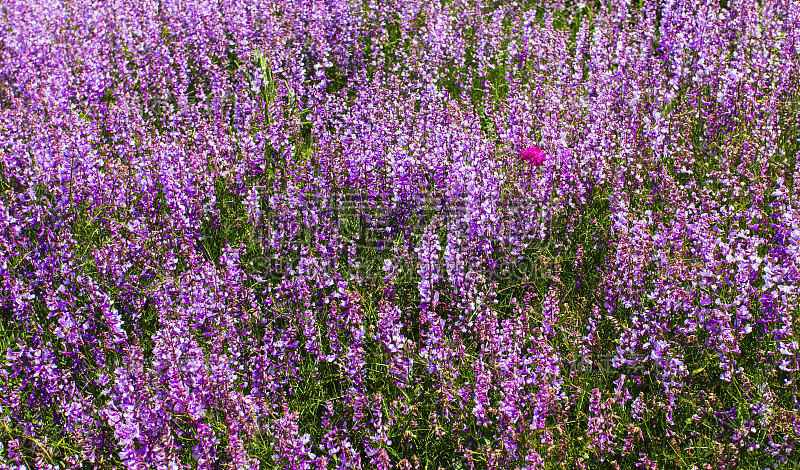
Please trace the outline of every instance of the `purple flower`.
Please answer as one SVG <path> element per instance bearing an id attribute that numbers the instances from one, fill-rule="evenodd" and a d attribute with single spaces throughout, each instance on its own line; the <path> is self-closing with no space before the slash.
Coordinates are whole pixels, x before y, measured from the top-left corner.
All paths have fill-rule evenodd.
<path id="1" fill-rule="evenodd" d="M 545 153 L 538 147 L 534 146 L 533 147 L 529 147 L 522 151 L 520 154 L 521 159 L 527 163 L 532 166 L 539 166 L 543 165 L 546 159 Z"/>

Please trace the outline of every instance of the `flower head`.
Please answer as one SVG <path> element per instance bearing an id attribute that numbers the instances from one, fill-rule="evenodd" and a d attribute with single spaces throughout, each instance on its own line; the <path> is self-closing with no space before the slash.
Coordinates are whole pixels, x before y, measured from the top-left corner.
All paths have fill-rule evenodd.
<path id="1" fill-rule="evenodd" d="M 540 166 L 544 164 L 546 157 L 544 152 L 538 147 L 533 146 L 527 148 L 520 153 L 522 160 L 533 166 Z"/>

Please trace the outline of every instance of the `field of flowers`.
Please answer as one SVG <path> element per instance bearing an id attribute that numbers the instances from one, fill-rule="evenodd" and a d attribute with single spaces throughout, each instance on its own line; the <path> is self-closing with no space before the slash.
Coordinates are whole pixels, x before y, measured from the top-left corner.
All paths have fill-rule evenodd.
<path id="1" fill-rule="evenodd" d="M 0 469 L 396 469 L 403 470 L 631 468 L 759 469 L 800 467 L 800 406 L 797 395 L 800 328 L 800 203 L 797 198 L 800 133 L 800 2 L 793 0 L 435 0 L 1 0 L 0 5 Z"/>

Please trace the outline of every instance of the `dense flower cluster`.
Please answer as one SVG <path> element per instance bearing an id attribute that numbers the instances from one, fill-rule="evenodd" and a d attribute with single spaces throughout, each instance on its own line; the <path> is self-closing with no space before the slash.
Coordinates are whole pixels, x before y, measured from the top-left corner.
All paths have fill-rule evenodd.
<path id="1" fill-rule="evenodd" d="M 797 382 L 800 371 L 800 204 L 797 199 L 800 124 L 800 3 L 786 0 L 496 1 L 236 0 L 4 0 L 0 13 L 0 469 L 126 468 L 132 469 L 584 468 L 598 461 L 621 468 L 761 468 L 799 461 L 800 422 Z"/>
<path id="2" fill-rule="evenodd" d="M 520 157 L 526 162 L 531 165 L 536 166 L 540 166 L 544 164 L 546 157 L 544 153 L 540 148 L 536 147 L 528 147 L 520 153 Z"/>

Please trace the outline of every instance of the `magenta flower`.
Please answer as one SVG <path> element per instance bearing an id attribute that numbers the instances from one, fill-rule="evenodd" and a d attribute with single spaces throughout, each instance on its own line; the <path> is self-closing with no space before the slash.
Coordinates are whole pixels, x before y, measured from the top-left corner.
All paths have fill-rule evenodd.
<path id="1" fill-rule="evenodd" d="M 538 147 L 533 146 L 527 148 L 520 153 L 520 157 L 530 165 L 535 166 L 540 166 L 544 164 L 546 157 L 544 152 Z"/>

